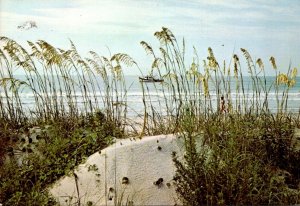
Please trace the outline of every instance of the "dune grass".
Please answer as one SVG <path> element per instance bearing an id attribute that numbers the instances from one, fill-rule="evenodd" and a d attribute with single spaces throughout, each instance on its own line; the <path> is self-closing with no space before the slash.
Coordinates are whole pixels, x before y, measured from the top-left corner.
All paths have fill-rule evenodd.
<path id="1" fill-rule="evenodd" d="M 180 125 L 185 133 L 181 134 L 186 142 L 186 152 L 183 161 L 173 153 L 173 159 L 177 169 L 174 179 L 177 193 L 185 205 L 283 205 L 298 204 L 300 200 L 300 192 L 299 188 L 300 178 L 300 153 L 299 146 L 296 148 L 294 133 L 295 129 L 295 125 L 291 116 L 283 116 L 279 118 L 271 114 L 266 114 L 257 116 L 251 115 L 239 115 L 229 114 L 227 118 L 218 118 L 218 116 L 212 116 L 201 121 L 202 128 L 197 128 L 194 126 L 198 123 L 197 119 L 188 115 L 189 119 L 183 119 Z M 201 143 L 195 144 L 200 137 Z"/>
<path id="2" fill-rule="evenodd" d="M 299 127 L 299 114 L 290 114 L 287 109 L 289 90 L 295 85 L 297 69 L 289 67 L 287 74 L 279 72 L 274 57 L 269 58 L 276 75 L 272 84 L 268 86 L 263 62 L 261 59 L 253 60 L 248 51 L 241 47 L 241 51 L 246 61 L 250 82 L 250 86 L 245 83 L 239 56 L 235 54 L 228 66 L 224 61 L 222 67 L 217 61 L 211 48 L 208 48 L 208 56 L 201 68 L 197 54 L 189 67 L 184 64 L 185 54 L 184 41 L 181 47 L 170 30 L 165 28 L 154 34 L 162 45 L 159 49 L 160 54 L 154 54 L 153 49 L 146 42 L 141 42 L 148 53 L 154 57 L 152 68 L 159 71 L 160 78 L 165 78 L 167 87 L 163 87 L 163 93 L 172 93 L 163 99 L 162 104 L 166 104 L 167 112 L 167 132 L 177 132 L 186 139 L 186 153 L 182 162 L 174 153 L 174 162 L 177 169 L 174 179 L 176 186 L 176 190 L 184 205 L 249 205 L 299 204 L 300 198 L 300 164 L 300 150 L 296 146 L 298 141 L 295 136 L 295 128 Z M 275 91 L 277 111 L 273 113 L 269 105 L 269 93 Z M 225 97 L 225 111 L 221 111 L 220 102 L 221 96 Z M 152 125 L 155 125 L 156 117 L 152 115 Z M 196 145 L 197 139 L 201 138 L 201 144 Z M 156 114 L 152 106 L 149 113 Z M 212 102 L 214 95 L 216 102 Z M 161 74 L 163 70 L 166 75 Z"/>
<path id="3" fill-rule="evenodd" d="M 73 43 L 70 41 L 71 49 L 67 50 L 56 48 L 44 41 L 40 40 L 35 43 L 29 42 L 30 52 L 13 40 L 6 37 L 1 37 L 0 60 L 0 125 L 1 129 L 0 144 L 1 148 L 0 157 L 0 180 L 0 202 L 6 205 L 45 205 L 56 204 L 50 196 L 49 198 L 45 187 L 71 171 L 88 156 L 112 143 L 112 137 L 124 138 L 124 131 L 127 112 L 126 97 L 127 89 L 122 71 L 122 65 L 132 65 L 136 63 L 126 54 L 116 54 L 108 58 L 101 56 L 91 51 L 89 58 L 82 58 L 78 53 Z M 50 127 L 50 131 L 39 136 L 39 143 L 30 143 L 27 148 L 22 146 L 25 139 L 21 135 L 26 135 L 30 139 L 30 128 L 37 126 L 42 129 Z M 34 99 L 30 106 L 25 108 L 22 96 L 32 92 Z M 20 78 L 16 73 L 21 70 L 25 75 L 25 79 Z M 25 156 L 21 165 L 17 162 L 20 157 Z M 34 152 L 31 146 L 35 148 Z M 10 159 L 7 163 L 6 159 Z"/>
<path id="4" fill-rule="evenodd" d="M 289 91 L 296 83 L 297 69 L 290 66 L 286 74 L 279 71 L 274 57 L 270 57 L 270 64 L 275 71 L 274 83 L 268 84 L 262 59 L 253 59 L 247 50 L 241 49 L 242 57 L 234 53 L 231 61 L 219 63 L 215 57 L 212 49 L 208 47 L 208 58 L 200 61 L 195 48 L 193 62 L 188 66 L 185 54 L 185 42 L 179 43 L 172 32 L 166 27 L 154 34 L 161 44 L 157 50 L 143 40 L 141 45 L 153 60 L 150 73 L 155 73 L 165 82 L 151 85 L 141 82 L 144 108 L 142 128 L 138 136 L 158 134 L 175 133 L 184 137 L 186 141 L 186 154 L 181 162 L 174 153 L 174 161 L 177 171 L 174 178 L 177 193 L 185 205 L 271 204 L 299 204 L 300 199 L 299 184 L 300 153 L 295 144 L 295 128 L 300 127 L 300 114 L 291 114 L 288 110 Z M 9 205 L 47 205 L 56 203 L 47 193 L 45 187 L 64 175 L 72 171 L 87 156 L 110 144 L 113 137 L 127 137 L 125 129 L 128 118 L 127 96 L 128 90 L 124 77 L 123 67 L 134 67 L 140 71 L 138 64 L 126 54 L 119 53 L 108 57 L 101 56 L 94 52 L 89 52 L 90 57 L 84 58 L 79 55 L 74 44 L 70 42 L 71 48 L 66 50 L 57 48 L 42 40 L 35 42 L 28 42 L 28 50 L 7 37 L 1 37 L 0 60 L 0 123 L 1 133 L 0 144 L 3 148 L 0 153 L 1 160 L 0 175 L 0 202 Z M 36 145 L 37 150 L 28 156 L 20 167 L 15 161 L 14 149 L 19 143 L 21 134 L 28 134 L 28 128 L 39 125 L 41 128 L 50 126 L 50 133 L 45 133 Z M 24 106 L 22 97 L 29 89 L 35 98 L 30 108 Z M 274 91 L 276 95 L 276 112 L 271 111 L 269 104 L 269 93 Z M 250 81 L 246 85 L 240 58 L 245 59 Z M 25 79 L 19 78 L 16 72 L 21 70 L 25 75 Z M 154 99 L 153 92 L 162 93 L 162 98 Z M 222 95 L 225 100 L 225 111 L 220 107 Z M 10 155 L 11 162 L 4 162 L 5 155 Z M 202 145 L 195 144 L 200 136 Z"/>

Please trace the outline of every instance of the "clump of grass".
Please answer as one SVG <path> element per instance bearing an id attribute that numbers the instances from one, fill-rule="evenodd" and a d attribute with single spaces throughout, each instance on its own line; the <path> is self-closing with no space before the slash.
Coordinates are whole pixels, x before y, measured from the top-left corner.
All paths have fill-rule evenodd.
<path id="1" fill-rule="evenodd" d="M 151 85 L 146 83 L 142 83 L 144 93 L 145 115 L 147 119 L 145 127 L 150 131 L 157 133 L 157 128 L 160 128 L 165 133 L 178 132 L 180 121 L 186 106 L 198 117 L 202 116 L 207 117 L 222 112 L 219 108 L 221 96 L 223 96 L 226 102 L 226 111 L 231 113 L 240 114 L 250 114 L 257 115 L 275 112 L 269 107 L 270 101 L 269 96 L 270 92 L 275 92 L 276 103 L 277 103 L 275 110 L 280 115 L 288 112 L 288 106 L 289 90 L 296 84 L 297 68 L 291 69 L 290 65 L 287 73 L 281 73 L 277 68 L 274 56 L 270 58 L 271 65 L 275 71 L 275 76 L 271 85 L 265 71 L 265 66 L 263 60 L 259 58 L 255 61 L 246 49 L 242 48 L 240 50 L 245 59 L 250 81 L 246 81 L 242 72 L 243 68 L 238 54 L 234 54 L 229 64 L 223 61 L 222 64 L 217 61 L 212 48 L 208 48 L 208 54 L 207 59 L 201 61 L 195 48 L 192 62 L 187 66 L 185 54 L 185 41 L 178 42 L 173 33 L 167 28 L 163 27 L 161 31 L 155 32 L 154 36 L 159 40 L 160 46 L 157 51 L 144 41 L 141 44 L 147 53 L 153 58 L 153 62 L 151 66 L 151 74 L 156 73 L 160 79 L 164 79 L 164 83 Z M 157 91 L 158 97 L 160 92 L 162 93 L 162 98 L 154 99 L 158 102 L 156 106 L 153 102 L 153 91 Z"/>
<path id="2" fill-rule="evenodd" d="M 186 141 L 186 153 L 184 157 L 184 161 L 179 161 L 176 154 L 172 155 L 177 170 L 174 178 L 176 186 L 176 190 L 185 205 L 234 205 L 238 204 L 245 205 L 277 205 L 298 204 L 300 199 L 299 185 L 300 181 L 299 172 L 300 152 L 293 146 L 292 141 L 294 130 L 294 126 L 290 124 L 290 116 L 278 118 L 274 115 L 270 115 L 260 116 L 245 115 L 241 116 L 232 115 L 226 120 L 213 117 L 209 117 L 204 123 L 203 133 L 199 134 L 200 130 L 195 130 L 193 125 L 196 123 L 189 120 L 183 120 L 182 129 L 186 132 L 182 134 Z M 196 144 L 196 138 L 201 138 L 201 143 Z"/>
<path id="3" fill-rule="evenodd" d="M 118 53 L 108 57 L 101 56 L 91 50 L 89 53 L 91 57 L 85 58 L 81 57 L 72 41 L 71 42 L 71 48 L 67 50 L 57 48 L 45 41 L 40 40 L 35 43 L 28 42 L 31 51 L 25 49 L 19 44 L 13 40 L 6 37 L 0 37 L 1 44 L 0 53 L 0 111 L 1 117 L 4 121 L 8 121 L 16 125 L 20 124 L 29 119 L 36 119 L 46 121 L 55 121 L 55 119 L 69 116 L 73 118 L 92 113 L 100 109 L 103 111 L 107 119 L 118 124 L 126 118 L 127 108 L 126 101 L 127 89 L 122 68 L 137 65 L 127 54 Z M 30 108 L 25 107 L 22 96 L 27 93 L 32 93 L 34 101 Z M 22 79 L 15 74 L 17 69 L 22 71 L 25 75 L 25 79 Z"/>
<path id="4" fill-rule="evenodd" d="M 43 133 L 41 138 L 35 146 L 36 150 L 23 159 L 22 165 L 19 165 L 17 156 L 12 156 L 10 161 L 4 163 L 0 169 L 0 202 L 6 205 L 56 205 L 55 200 L 48 194 L 47 187 L 64 175 L 68 174 L 87 157 L 105 147 L 111 143 L 115 129 L 100 118 L 98 113 L 93 116 L 91 114 L 89 119 L 83 119 L 82 122 L 75 122 L 71 119 L 66 117 L 47 126 L 48 129 Z M 68 126 L 67 130 L 65 126 Z"/>
<path id="5" fill-rule="evenodd" d="M 267 204 L 298 204 L 300 199 L 299 186 L 300 181 L 299 174 L 300 153 L 295 146 L 294 130 L 299 123 L 298 115 L 287 113 L 289 90 L 295 85 L 297 70 L 289 68 L 286 74 L 280 72 L 277 68 L 274 57 L 271 57 L 271 64 L 275 71 L 276 75 L 271 84 L 268 83 L 264 68 L 264 62 L 260 59 L 254 60 L 246 49 L 240 49 L 247 63 L 250 82 L 245 82 L 239 56 L 235 53 L 229 65 L 224 62 L 222 67 L 217 61 L 211 48 L 208 48 L 208 57 L 203 62 L 203 67 L 200 66 L 197 53 L 190 67 L 184 64 L 184 41 L 181 50 L 176 39 L 166 27 L 154 34 L 161 41 L 160 56 L 155 54 L 151 46 L 144 42 L 142 44 L 148 53 L 154 57 L 153 68 L 157 69 L 161 78 L 165 79 L 165 84 L 159 88 L 163 93 L 164 99 L 161 100 L 160 105 L 165 104 L 166 112 L 164 118 L 155 114 L 160 112 L 152 105 L 147 107 L 147 115 L 150 128 L 167 118 L 167 122 L 160 132 L 178 132 L 184 137 L 186 153 L 181 161 L 174 153 L 173 158 L 177 170 L 175 177 L 176 190 L 184 205 L 196 205 Z M 275 113 L 269 106 L 269 93 L 275 91 L 277 106 Z M 219 108 L 221 96 L 225 97 L 226 105 L 226 111 Z M 151 96 L 145 92 L 145 98 Z"/>
<path id="6" fill-rule="evenodd" d="M 114 135 L 119 137 L 124 133 L 127 116 L 127 87 L 124 79 L 123 68 L 132 66 L 137 64 L 126 54 L 119 53 L 108 57 L 101 56 L 91 50 L 89 53 L 90 57 L 85 58 L 80 55 L 72 41 L 70 41 L 71 48 L 67 50 L 55 47 L 44 40 L 40 40 L 36 42 L 27 42 L 30 49 L 26 49 L 15 41 L 7 37 L 0 37 L 1 46 L 0 52 L 0 129 L 3 131 L 0 137 L 0 144 L 3 149 L 0 153 L 0 163 L 1 163 L 7 150 L 14 143 L 10 140 L 22 130 L 32 125 L 47 124 L 61 121 L 66 130 L 71 129 L 72 122 L 79 122 L 84 118 L 90 118 L 91 114 L 96 113 L 101 110 L 109 127 L 115 133 Z M 32 94 L 33 102 L 28 105 L 24 97 Z M 23 73 L 23 77 L 16 75 L 17 71 Z"/>
<path id="7" fill-rule="evenodd" d="M 6 37 L 0 37 L 1 44 L 0 53 L 0 126 L 1 133 L 0 140 L 1 151 L 0 156 L 0 175 L 1 179 L 0 190 L 0 202 L 9 205 L 51 205 L 53 201 L 44 190 L 46 186 L 66 174 L 82 161 L 84 157 L 92 154 L 112 142 L 112 137 L 123 138 L 127 116 L 127 88 L 122 68 L 137 65 L 127 54 L 118 53 L 108 57 L 101 56 L 93 51 L 89 52 L 90 57 L 85 58 L 80 55 L 71 40 L 71 48 L 66 50 L 57 48 L 43 40 L 27 43 L 30 49 L 26 49 L 15 41 Z M 28 128 L 36 125 L 40 127 L 44 125 L 51 125 L 51 129 L 36 146 L 38 151 L 28 155 L 20 167 L 14 159 L 15 155 L 11 149 L 16 148 L 21 134 L 28 133 Z M 24 96 L 28 94 L 33 94 L 33 101 L 29 106 L 24 104 Z M 12 155 L 10 162 L 3 162 L 7 154 Z M 17 70 L 23 72 L 24 78 L 15 74 Z"/>

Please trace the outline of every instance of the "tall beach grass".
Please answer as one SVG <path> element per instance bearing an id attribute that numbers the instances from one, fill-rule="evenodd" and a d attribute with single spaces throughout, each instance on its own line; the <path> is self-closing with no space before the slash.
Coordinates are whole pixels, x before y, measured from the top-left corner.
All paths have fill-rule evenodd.
<path id="1" fill-rule="evenodd" d="M 139 136 L 172 133 L 184 137 L 186 144 L 186 153 L 181 162 L 174 154 L 174 162 L 177 169 L 174 179 L 176 190 L 183 203 L 187 205 L 246 204 L 299 204 L 300 199 L 299 184 L 300 153 L 295 138 L 295 129 L 300 127 L 300 112 L 291 114 L 288 109 L 289 90 L 296 84 L 297 70 L 290 65 L 286 74 L 281 72 L 273 56 L 265 63 L 261 58 L 253 59 L 246 49 L 240 48 L 241 55 L 233 54 L 230 62 L 217 61 L 212 48 L 208 48 L 207 59 L 201 60 L 195 48 L 192 62 L 187 65 L 185 41 L 179 42 L 168 28 L 155 32 L 154 36 L 160 43 L 159 49 L 154 49 L 146 42 L 142 40 L 141 45 L 153 61 L 148 72 L 157 75 L 164 83 L 150 83 L 140 82 L 143 106 L 141 130 L 134 135 Z M 113 137 L 127 137 L 125 130 L 128 123 L 128 93 L 130 89 L 125 80 L 124 67 L 131 67 L 142 73 L 140 67 L 128 54 L 118 53 L 106 58 L 91 50 L 88 57 L 81 57 L 71 40 L 69 49 L 60 49 L 43 40 L 28 42 L 27 49 L 10 38 L 1 37 L 0 58 L 0 144 L 1 148 L 0 157 L 11 152 L 21 134 L 26 133 L 29 127 L 38 125 L 42 127 L 52 126 L 52 134 L 42 136 L 45 141 L 38 144 L 39 151 L 53 157 L 49 162 L 35 154 L 29 157 L 29 164 L 18 165 L 2 163 L 0 177 L 9 174 L 6 178 L 7 182 L 0 184 L 0 201 L 17 205 L 27 198 L 24 204 L 53 203 L 46 195 L 38 198 L 38 191 L 70 171 L 83 160 L 82 156 L 90 154 L 111 143 Z M 22 96 L 29 91 L 34 95 L 34 101 L 30 107 L 25 106 Z M 273 83 L 268 83 L 265 68 L 268 63 L 273 69 L 275 75 Z M 276 111 L 271 110 L 269 97 L 271 92 L 275 92 L 276 104 Z M 48 171 L 55 165 L 55 158 L 59 158 L 60 166 L 55 172 Z M 251 83 L 245 81 L 245 76 L 241 71 L 247 69 Z M 65 159 L 59 157 L 62 152 L 67 152 Z M 201 139 L 201 145 L 196 144 L 197 137 Z M 19 78 L 18 73 L 24 74 L 26 78 Z M 223 103 L 220 97 L 224 97 L 224 108 L 220 107 Z M 17 178 L 16 184 L 8 180 Z M 240 63 L 243 57 L 247 65 Z M 157 99 L 155 93 L 159 94 L 163 97 Z M 25 183 L 23 190 L 18 187 Z M 31 184 L 37 186 L 30 189 Z"/>

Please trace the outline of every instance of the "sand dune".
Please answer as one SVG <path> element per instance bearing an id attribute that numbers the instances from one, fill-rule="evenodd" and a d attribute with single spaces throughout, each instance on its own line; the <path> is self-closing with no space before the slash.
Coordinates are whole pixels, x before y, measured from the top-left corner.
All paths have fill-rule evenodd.
<path id="1" fill-rule="evenodd" d="M 183 138 L 176 137 L 175 135 L 161 135 L 157 136 L 144 137 L 143 139 L 131 139 L 117 140 L 116 143 L 103 150 L 99 153 L 98 152 L 90 156 L 84 164 L 79 165 L 75 173 L 65 177 L 54 184 L 50 191 L 55 198 L 63 205 L 68 205 L 80 201 L 81 204 L 104 205 L 113 205 L 118 202 L 139 205 L 173 205 L 179 202 L 175 192 L 175 188 L 173 184 L 173 176 L 175 172 L 175 167 L 173 163 L 171 154 L 174 151 L 181 156 L 184 150 L 184 145 Z"/>

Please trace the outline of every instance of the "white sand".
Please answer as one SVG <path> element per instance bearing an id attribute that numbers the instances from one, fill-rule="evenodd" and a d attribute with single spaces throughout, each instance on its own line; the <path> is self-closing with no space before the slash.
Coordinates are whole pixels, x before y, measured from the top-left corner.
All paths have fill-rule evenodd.
<path id="1" fill-rule="evenodd" d="M 78 177 L 79 196 L 81 204 L 85 205 L 90 200 L 93 204 L 91 205 L 113 205 L 117 202 L 122 201 L 123 205 L 130 201 L 135 205 L 173 205 L 179 202 L 175 192 L 175 187 L 172 180 L 175 173 L 175 167 L 173 163 L 171 154 L 174 150 L 181 157 L 184 150 L 184 140 L 173 135 L 158 135 L 135 140 L 131 139 L 118 140 L 116 143 L 101 151 L 101 154 L 97 153 L 90 156 L 85 163 L 80 165 L 75 172 Z M 75 177 L 71 174 L 70 176 L 64 177 L 56 183 L 50 190 L 53 196 L 63 205 L 69 205 L 77 202 L 78 198 L 75 181 Z M 126 177 L 130 180 L 128 184 L 122 184 L 122 177 Z M 163 178 L 163 182 L 159 185 L 153 185 L 159 178 Z M 157 147 L 161 147 L 160 151 Z"/>

